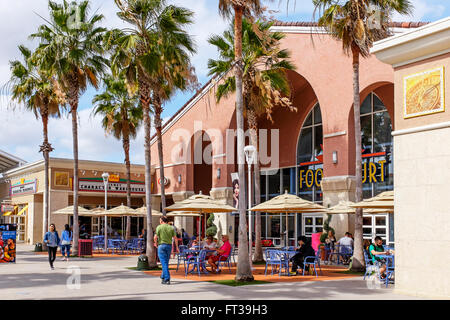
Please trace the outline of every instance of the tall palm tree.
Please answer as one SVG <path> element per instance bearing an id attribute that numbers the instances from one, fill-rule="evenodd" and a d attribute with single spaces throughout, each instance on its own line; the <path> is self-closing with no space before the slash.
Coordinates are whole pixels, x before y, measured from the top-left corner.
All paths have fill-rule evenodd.
<path id="1" fill-rule="evenodd" d="M 355 142 L 356 162 L 355 166 L 356 184 L 356 202 L 362 201 L 362 168 L 361 145 L 360 99 L 359 76 L 359 61 L 361 55 L 364 58 L 370 56 L 370 49 L 375 41 L 379 40 L 386 37 L 390 34 L 389 27 L 390 17 L 392 12 L 396 11 L 401 14 L 410 14 L 412 10 L 412 3 L 408 0 L 340 0 L 336 1 L 322 0 L 313 0 L 315 11 L 319 11 L 319 18 L 318 22 L 319 26 L 324 27 L 333 38 L 341 41 L 344 52 L 352 57 L 353 73 L 353 101 L 355 136 Z M 355 236 L 354 253 L 352 267 L 355 271 L 364 269 L 363 244 L 363 228 L 362 209 L 357 209 L 355 216 Z"/>
<path id="2" fill-rule="evenodd" d="M 79 227 L 78 222 L 78 128 L 77 121 L 78 115 L 77 111 L 80 96 L 87 88 L 89 84 L 98 89 L 99 76 L 104 72 L 107 60 L 103 57 L 102 39 L 106 29 L 98 26 L 104 15 L 95 14 L 89 17 L 89 1 L 71 2 L 64 0 L 62 5 L 49 0 L 50 20 L 39 27 L 37 32 L 30 37 L 39 39 L 40 43 L 36 51 L 41 67 L 57 78 L 66 95 L 72 118 L 73 150 L 74 158 L 73 193 L 73 236 L 74 244 L 73 249 L 74 255 L 78 254 Z"/>
<path id="3" fill-rule="evenodd" d="M 236 111 L 237 133 L 237 154 L 239 178 L 241 182 L 245 181 L 245 170 L 244 141 L 243 88 L 242 76 L 243 78 L 242 43 L 242 20 L 244 16 L 249 18 L 261 15 L 263 11 L 261 0 L 219 0 L 219 13 L 226 18 L 230 18 L 234 12 L 234 36 L 235 62 L 234 62 L 236 89 Z M 240 281 L 253 281 L 254 279 L 250 265 L 248 246 L 248 240 L 246 234 L 247 229 L 246 216 L 246 204 L 245 197 L 239 197 L 239 231 L 238 235 L 239 241 L 238 262 L 235 280 Z"/>
<path id="4" fill-rule="evenodd" d="M 161 63 L 167 63 L 167 61 L 161 58 L 161 52 L 158 46 L 166 42 L 165 38 L 175 37 L 175 34 L 185 32 L 178 27 L 184 23 L 180 20 L 185 19 L 186 24 L 189 20 L 190 15 L 186 9 L 170 5 L 164 0 L 114 0 L 119 9 L 118 16 L 124 21 L 129 23 L 132 27 L 122 30 L 112 30 L 107 39 L 113 49 L 112 64 L 114 70 L 124 69 L 127 85 L 131 87 L 137 87 L 143 115 L 145 134 L 145 174 L 147 221 L 147 254 L 150 268 L 157 266 L 153 237 L 151 206 L 151 179 L 150 130 L 151 126 L 150 111 L 150 104 L 155 100 L 153 83 L 159 79 L 153 76 L 161 69 Z M 164 82 L 162 87 L 166 90 L 171 87 Z"/>
<path id="5" fill-rule="evenodd" d="M 131 181 L 130 148 L 130 138 L 135 138 L 143 116 L 142 109 L 138 104 L 138 99 L 136 93 L 129 94 L 123 77 L 115 78 L 110 74 L 103 79 L 105 86 L 104 91 L 94 96 L 92 102 L 96 105 L 93 114 L 98 114 L 103 116 L 102 125 L 108 134 L 112 134 L 117 140 L 121 139 L 125 156 L 127 183 L 127 206 L 131 208 Z M 127 215 L 126 232 L 126 239 L 130 239 L 131 227 L 131 217 Z"/>
<path id="6" fill-rule="evenodd" d="M 160 172 L 160 186 L 162 210 L 163 214 L 166 215 L 166 204 L 164 180 L 165 181 L 163 155 L 162 130 L 162 121 L 163 103 L 169 100 L 176 89 L 185 90 L 191 90 L 197 88 L 197 78 L 193 67 L 191 66 L 189 54 L 195 53 L 194 44 L 189 34 L 184 31 L 184 27 L 192 23 L 193 12 L 183 8 L 171 6 L 172 13 L 168 22 L 172 23 L 171 32 L 167 32 L 167 25 L 165 31 L 161 32 L 159 41 L 154 44 L 154 51 L 158 52 L 158 58 L 157 67 L 151 75 L 152 80 L 151 87 L 151 91 L 153 99 L 154 123 L 157 137 Z"/>
<path id="7" fill-rule="evenodd" d="M 40 152 L 43 152 L 44 162 L 44 181 L 45 185 L 44 194 L 44 210 L 43 235 L 48 231 L 49 219 L 49 153 L 54 150 L 48 140 L 48 121 L 51 116 L 60 117 L 60 106 L 65 104 L 65 97 L 57 82 L 49 73 L 44 70 L 40 69 L 40 67 L 33 58 L 33 52 L 24 46 L 18 46 L 22 55 L 23 61 L 15 60 L 10 62 L 11 76 L 10 80 L 7 86 L 11 92 L 11 101 L 23 104 L 27 110 L 34 112 L 37 119 L 40 115 L 43 126 L 43 143 L 40 147 Z"/>
<path id="8" fill-rule="evenodd" d="M 242 27 L 243 33 L 242 47 L 244 72 L 243 77 L 244 112 L 250 132 L 250 143 L 258 150 L 258 117 L 266 113 L 267 118 L 272 121 L 271 115 L 273 107 L 277 105 L 295 110 L 290 100 L 282 95 L 287 96 L 291 93 L 285 71 L 295 69 L 289 61 L 289 52 L 279 48 L 279 41 L 285 37 L 283 33 L 269 31 L 272 23 L 259 21 L 255 24 L 244 18 Z M 232 68 L 234 61 L 234 27 L 232 23 L 229 29 L 220 36 L 211 36 L 208 42 L 218 48 L 220 58 L 216 60 L 211 59 L 208 61 L 209 75 L 226 75 L 222 84 L 218 85 L 216 95 L 217 101 L 236 91 L 234 75 L 227 75 Z M 261 217 L 259 211 L 255 217 L 255 252 L 254 261 L 263 261 L 263 254 L 261 242 Z M 255 205 L 260 203 L 260 176 L 258 151 L 256 153 L 256 161 L 254 166 L 255 176 Z"/>

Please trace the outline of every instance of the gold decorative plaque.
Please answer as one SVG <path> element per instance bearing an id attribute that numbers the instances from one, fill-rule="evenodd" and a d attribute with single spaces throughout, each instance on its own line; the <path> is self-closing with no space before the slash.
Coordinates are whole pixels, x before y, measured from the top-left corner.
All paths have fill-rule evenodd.
<path id="1" fill-rule="evenodd" d="M 444 67 L 441 67 L 410 75 L 404 78 L 404 118 L 408 118 L 430 114 L 445 111 L 444 94 Z"/>
<path id="2" fill-rule="evenodd" d="M 54 181 L 54 185 L 57 186 L 63 186 L 68 187 L 69 185 L 69 173 L 67 172 L 55 172 L 54 178 L 55 177 Z"/>

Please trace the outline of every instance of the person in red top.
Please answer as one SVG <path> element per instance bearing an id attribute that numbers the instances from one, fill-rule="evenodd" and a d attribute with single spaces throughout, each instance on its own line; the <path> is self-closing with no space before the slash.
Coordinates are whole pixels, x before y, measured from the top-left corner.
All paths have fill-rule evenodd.
<path id="1" fill-rule="evenodd" d="M 210 264 L 213 273 L 216 273 L 217 267 L 216 262 L 221 261 L 226 261 L 231 252 L 232 247 L 229 241 L 229 237 L 226 235 L 222 235 L 222 238 L 223 244 L 219 249 L 215 249 L 217 253 L 216 255 L 213 255 L 209 257 L 208 262 Z"/>

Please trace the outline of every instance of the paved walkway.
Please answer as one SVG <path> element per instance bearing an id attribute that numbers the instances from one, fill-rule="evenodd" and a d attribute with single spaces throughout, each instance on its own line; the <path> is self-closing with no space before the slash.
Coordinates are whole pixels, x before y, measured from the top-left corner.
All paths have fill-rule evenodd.
<path id="1" fill-rule="evenodd" d="M 171 285 L 161 285 L 159 277 L 146 274 L 142 272 L 126 269 L 130 267 L 135 267 L 137 263 L 137 257 L 72 258 L 70 262 L 61 261 L 59 256 L 55 262 L 55 270 L 50 269 L 46 255 L 39 255 L 32 252 L 33 246 L 18 245 L 17 264 L 0 264 L 0 288 L 3 299 L 133 299 L 172 300 L 185 299 L 194 300 L 203 299 L 210 300 L 237 299 L 241 300 L 256 299 L 374 299 L 388 300 L 403 299 L 412 299 L 413 297 L 394 294 L 392 288 L 369 289 L 361 277 L 340 280 L 282 283 L 276 283 L 238 287 L 232 287 L 206 282 L 184 279 L 173 279 Z M 70 277 L 78 269 L 81 273 L 80 289 L 76 288 Z M 72 288 L 67 286 L 68 280 Z"/>

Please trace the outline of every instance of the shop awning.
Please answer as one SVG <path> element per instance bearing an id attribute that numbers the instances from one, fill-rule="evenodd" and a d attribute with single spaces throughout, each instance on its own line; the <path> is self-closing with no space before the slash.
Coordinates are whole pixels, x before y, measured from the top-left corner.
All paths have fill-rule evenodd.
<path id="1" fill-rule="evenodd" d="M 21 209 L 17 215 L 19 216 L 25 213 L 25 212 L 28 208 L 28 205 L 27 205 L 22 209 Z"/>

